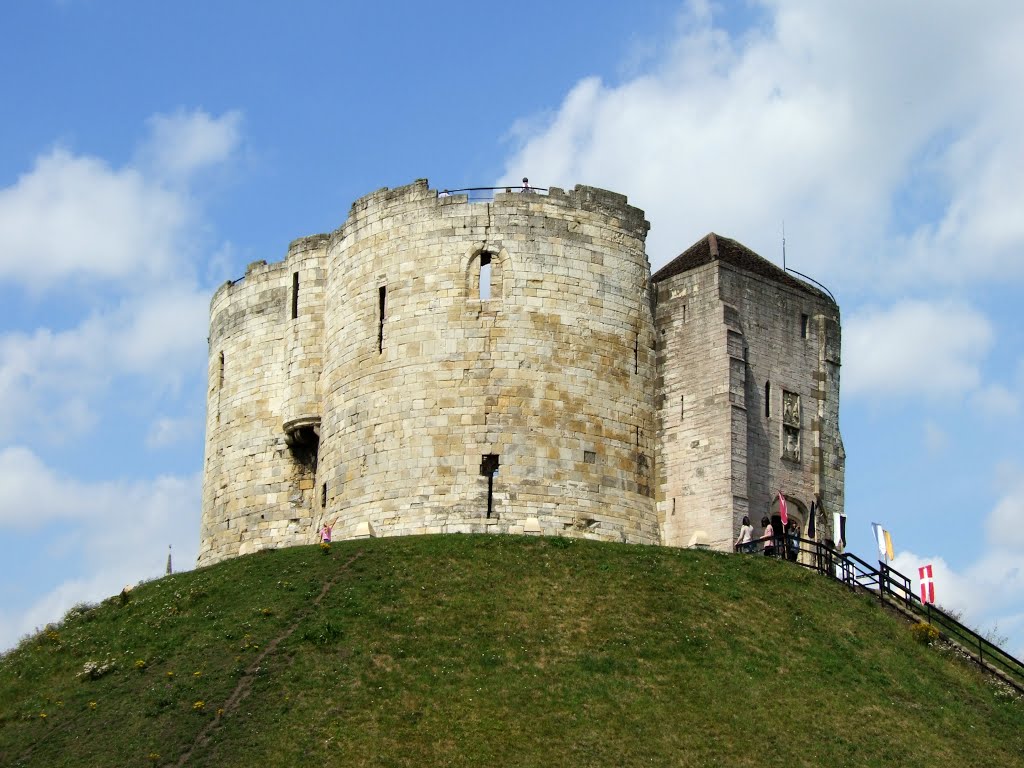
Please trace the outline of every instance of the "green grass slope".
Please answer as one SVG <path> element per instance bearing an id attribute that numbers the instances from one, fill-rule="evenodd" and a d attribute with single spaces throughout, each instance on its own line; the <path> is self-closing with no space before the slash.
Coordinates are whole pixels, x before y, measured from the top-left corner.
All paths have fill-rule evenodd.
<path id="1" fill-rule="evenodd" d="M 570 540 L 498 536 L 443 536 L 335 543 L 325 555 L 317 546 L 266 552 L 142 585 L 129 594 L 69 617 L 0 658 L 0 765 L 9 766 L 581 766 L 1024 766 L 1024 700 L 1010 696 L 968 663 L 915 642 L 907 624 L 826 578 L 766 558 Z"/>

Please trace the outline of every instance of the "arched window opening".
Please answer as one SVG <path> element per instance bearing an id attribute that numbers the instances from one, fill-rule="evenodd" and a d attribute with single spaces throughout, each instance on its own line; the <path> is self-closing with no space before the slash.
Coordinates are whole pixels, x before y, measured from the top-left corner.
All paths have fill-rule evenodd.
<path id="1" fill-rule="evenodd" d="M 475 310 L 485 311 L 489 314 L 497 310 L 499 302 L 503 299 L 503 284 L 504 274 L 508 267 L 508 255 L 503 248 L 488 244 L 487 249 L 474 248 L 466 253 L 463 261 L 464 299 L 473 304 Z"/>
<path id="2" fill-rule="evenodd" d="M 479 260 L 479 274 L 478 278 L 479 294 L 479 298 L 482 302 L 491 299 L 492 287 L 492 255 L 488 252 L 481 252 Z"/>

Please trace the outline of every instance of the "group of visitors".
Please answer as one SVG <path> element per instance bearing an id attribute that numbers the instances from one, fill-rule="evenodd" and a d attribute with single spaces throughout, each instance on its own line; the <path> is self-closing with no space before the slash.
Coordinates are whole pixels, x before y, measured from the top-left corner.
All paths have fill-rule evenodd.
<path id="1" fill-rule="evenodd" d="M 799 552 L 799 529 L 795 520 L 790 519 L 783 529 L 780 519 L 778 523 L 779 530 L 777 533 L 771 519 L 766 516 L 761 519 L 762 533 L 760 538 L 754 539 L 754 528 L 751 524 L 748 516 L 744 516 L 742 522 L 739 535 L 733 547 L 737 552 L 748 553 L 755 553 L 759 544 L 763 545 L 763 555 L 771 557 L 782 557 L 795 562 Z"/>

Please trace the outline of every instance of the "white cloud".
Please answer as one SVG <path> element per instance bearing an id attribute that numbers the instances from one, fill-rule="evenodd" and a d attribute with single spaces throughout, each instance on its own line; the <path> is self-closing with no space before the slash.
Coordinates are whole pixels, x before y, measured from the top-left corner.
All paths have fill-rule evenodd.
<path id="1" fill-rule="evenodd" d="M 199 111 L 151 118 L 152 136 L 145 142 L 142 155 L 153 159 L 153 173 L 141 166 L 114 168 L 100 158 L 76 154 L 59 147 L 37 158 L 33 167 L 10 186 L 0 189 L 0 279 L 38 292 L 64 286 L 69 281 L 133 282 L 189 273 L 192 244 L 189 233 L 196 224 L 196 213 L 187 187 L 193 173 L 226 159 L 238 144 L 240 116 L 234 112 L 215 118 Z M 165 184 L 165 174 L 173 173 L 176 186 Z"/>
<path id="2" fill-rule="evenodd" d="M 1013 551 L 1024 552 L 1024 478 L 1005 492 L 986 521 L 986 530 L 991 546 Z M 1024 568 L 1024 558 L 1020 564 Z"/>
<path id="3" fill-rule="evenodd" d="M 36 528 L 56 519 L 82 520 L 115 518 L 120 515 L 129 515 L 136 521 L 134 525 L 145 526 L 148 508 L 154 504 L 173 507 L 173 495 L 181 492 L 183 480 L 172 478 L 159 478 L 151 482 L 128 483 L 123 481 L 84 483 L 62 474 L 45 464 L 34 451 L 24 446 L 16 445 L 0 449 L 0 527 L 26 529 Z"/>
<path id="4" fill-rule="evenodd" d="M 960 395 L 978 388 L 981 381 L 980 365 L 992 343 L 993 332 L 987 319 L 975 309 L 958 302 L 930 302 L 906 299 L 887 308 L 867 308 L 849 317 L 844 324 L 843 353 L 843 392 L 852 395 L 916 395 L 941 396 Z"/>
<path id="5" fill-rule="evenodd" d="M 68 330 L 57 332 L 42 327 L 30 333 L 10 333 L 0 336 L 0 399 L 11 405 L 0 417 L 0 438 L 18 434 L 23 427 L 52 423 L 54 411 L 61 413 L 61 432 L 68 436 L 87 429 L 96 421 L 90 404 L 126 375 L 150 379 L 152 389 L 174 391 L 186 374 L 200 371 L 205 354 L 208 319 L 208 290 L 171 284 L 165 290 L 126 299 L 120 306 L 96 311 Z"/>
<path id="6" fill-rule="evenodd" d="M 181 441 L 190 438 L 202 429 L 202 424 L 193 418 L 180 418 L 160 417 L 152 424 L 146 439 L 146 446 L 154 449 L 164 447 Z"/>
<path id="7" fill-rule="evenodd" d="M 37 159 L 35 166 L 12 186 L 0 190 L 0 278 L 38 291 L 75 277 L 117 281 L 131 276 L 165 273 L 174 261 L 176 239 L 190 218 L 188 201 L 143 177 L 140 172 L 132 168 L 113 170 L 101 159 L 73 155 L 61 148 Z"/>
<path id="8" fill-rule="evenodd" d="M 224 162 L 237 147 L 240 141 L 242 116 L 238 111 L 229 112 L 215 118 L 202 111 L 185 112 L 180 110 L 172 115 L 155 115 L 148 120 L 152 136 L 142 152 L 142 157 L 160 173 L 175 178 L 185 178 L 201 170 Z"/>
<path id="9" fill-rule="evenodd" d="M 993 384 L 982 387 L 971 396 L 972 403 L 986 416 L 993 419 L 1002 419 L 1016 416 L 1019 411 L 1019 398 L 1004 386 L 999 384 Z"/>
<path id="10" fill-rule="evenodd" d="M 1024 6 L 1007 0 L 980 7 L 951 2 L 932 3 L 926 16 L 914 2 L 833 5 L 810 0 L 764 1 L 765 24 L 736 38 L 717 26 L 708 2 L 689 2 L 671 45 L 649 71 L 614 86 L 592 77 L 579 81 L 549 119 L 525 118 L 512 131 L 522 145 L 508 160 L 501 185 L 529 176 L 534 183 L 564 186 L 581 182 L 626 192 L 653 222 L 648 244 L 655 267 L 711 229 L 741 240 L 765 255 L 778 258 L 781 221 L 786 220 L 791 263 L 815 276 L 891 291 L 910 281 L 961 280 L 1024 271 L 1024 189 L 1016 182 L 1024 172 L 1024 135 L 1016 128 L 1024 119 L 1024 105 L 1013 97 L 1024 83 Z"/>
<path id="11" fill-rule="evenodd" d="M 998 633 L 1012 632 L 1007 644 L 1007 651 L 1019 656 L 1024 650 L 1024 635 L 1014 631 L 1024 606 L 1024 556 L 1019 552 L 998 549 L 986 551 L 978 560 L 961 570 L 954 569 L 941 555 L 924 556 L 908 551 L 900 551 L 891 563 L 897 571 L 911 578 L 914 590 L 919 590 L 918 566 L 932 564 L 936 603 L 942 607 L 962 614 L 962 622 L 985 635 L 998 627 Z"/>

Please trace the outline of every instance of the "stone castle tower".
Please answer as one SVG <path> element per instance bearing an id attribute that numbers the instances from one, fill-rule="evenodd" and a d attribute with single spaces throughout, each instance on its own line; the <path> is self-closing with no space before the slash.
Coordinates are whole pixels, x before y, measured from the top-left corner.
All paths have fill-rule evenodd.
<path id="1" fill-rule="evenodd" d="M 730 547 L 744 513 L 760 519 L 781 489 L 805 531 L 813 503 L 818 539 L 831 536 L 832 513 L 842 512 L 844 455 L 838 426 L 840 325 L 835 301 L 733 241 L 709 234 L 652 277 L 643 244 L 650 224 L 622 195 L 594 188 L 506 191 L 479 203 L 462 194 L 439 194 L 421 180 L 405 187 L 380 190 L 357 201 L 341 229 L 294 241 L 283 262 L 250 264 L 243 279 L 221 286 L 211 303 L 210 357 L 200 565 L 260 549 L 314 542 L 321 523 L 334 520 L 334 539 L 444 532 L 540 533 L 653 544 Z"/>

